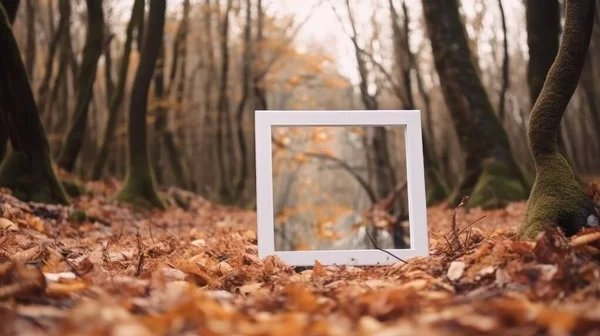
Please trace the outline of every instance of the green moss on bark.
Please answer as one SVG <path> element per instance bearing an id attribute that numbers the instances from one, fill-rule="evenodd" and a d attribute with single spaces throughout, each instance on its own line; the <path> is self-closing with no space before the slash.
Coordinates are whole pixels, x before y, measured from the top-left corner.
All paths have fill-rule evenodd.
<path id="1" fill-rule="evenodd" d="M 519 235 L 523 238 L 533 238 L 546 227 L 550 225 L 560 225 L 567 235 L 572 235 L 587 222 L 587 217 L 595 212 L 593 202 L 578 183 L 573 172 L 565 158 L 557 152 L 539 159 L 536 179 L 528 201 L 525 222 L 520 229 Z"/>
<path id="2" fill-rule="evenodd" d="M 523 238 L 532 238 L 549 226 L 560 226 L 567 236 L 573 235 L 587 225 L 591 215 L 599 217 L 591 197 L 584 192 L 568 162 L 559 152 L 557 145 L 557 138 L 561 121 L 565 110 L 578 84 L 585 61 L 594 25 L 595 0 L 568 0 L 566 4 L 565 27 L 562 40 L 558 54 L 549 72 L 541 92 L 531 112 L 528 133 L 529 147 L 535 163 L 536 173 L 534 185 L 528 201 L 525 221 L 520 229 L 519 235 Z"/>
<path id="3" fill-rule="evenodd" d="M 148 102 L 148 96 L 150 84 L 163 37 L 166 5 L 165 0 L 152 0 L 150 4 L 148 31 L 135 78 L 130 100 L 128 129 L 129 151 L 127 174 L 124 186 L 117 196 L 118 200 L 146 207 L 156 207 L 162 209 L 166 208 L 157 193 L 154 177 L 149 163 L 147 143 L 146 121 Z"/>
<path id="4" fill-rule="evenodd" d="M 43 158 L 36 158 L 23 152 L 17 151 L 11 151 L 0 166 L 0 186 L 8 188 L 13 192 L 14 196 L 23 201 L 28 202 L 34 202 L 54 204 L 68 204 L 69 202 L 64 190 L 53 171 L 49 163 L 41 167 L 37 167 L 31 162 L 44 162 Z"/>
<path id="5" fill-rule="evenodd" d="M 444 184 L 441 179 L 435 171 L 430 171 L 427 173 L 426 190 L 426 198 L 427 206 L 431 206 L 439 203 L 444 201 L 448 197 L 449 193 L 448 188 Z"/>
<path id="6" fill-rule="evenodd" d="M 11 189 L 16 197 L 24 201 L 31 201 L 43 203 L 49 203 L 68 204 L 68 199 L 53 170 L 48 141 L 43 126 L 39 117 L 38 111 L 18 45 L 14 36 L 4 2 L 0 2 L 0 43 L 3 47 L 0 57 L 0 117 L 2 121 L 3 132 L 10 138 L 12 150 L 4 159 L 0 167 L 0 186 Z"/>
<path id="7" fill-rule="evenodd" d="M 125 181 L 124 187 L 120 191 L 116 198 L 119 201 L 133 204 L 135 206 L 143 208 L 151 208 L 155 207 L 163 210 L 165 207 L 163 200 L 159 197 L 152 174 L 148 165 L 147 170 L 143 167 L 131 167 Z"/>
<path id="8" fill-rule="evenodd" d="M 487 159 L 483 164 L 483 171 L 477 182 L 467 203 L 467 207 L 481 207 L 485 209 L 497 208 L 506 206 L 509 202 L 518 201 L 527 198 L 527 191 L 521 179 L 515 178 L 515 174 L 502 162 L 491 159 Z"/>

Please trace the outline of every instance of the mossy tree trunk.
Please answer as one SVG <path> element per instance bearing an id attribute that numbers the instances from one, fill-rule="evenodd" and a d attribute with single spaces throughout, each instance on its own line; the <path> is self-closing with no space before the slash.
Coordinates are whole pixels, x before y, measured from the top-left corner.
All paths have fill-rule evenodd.
<path id="1" fill-rule="evenodd" d="M 144 35 L 146 36 L 134 82 L 130 100 L 129 112 L 128 139 L 129 146 L 127 172 L 125 182 L 117 197 L 120 201 L 138 203 L 145 206 L 164 208 L 164 205 L 157 192 L 148 154 L 146 121 L 149 89 L 156 63 L 162 43 L 164 31 L 166 4 L 166 0 L 152 0 L 150 6 L 148 25 L 148 30 Z"/>
<path id="2" fill-rule="evenodd" d="M 67 197 L 53 170 L 48 141 L 40 119 L 33 94 L 17 42 L 13 34 L 10 19 L 14 17 L 16 11 L 9 7 L 8 15 L 4 7 L 5 3 L 14 4 L 14 2 L 4 0 L 0 4 L 0 43 L 3 47 L 3 51 L 0 55 L 0 116 L 2 120 L 3 131 L 9 136 L 13 149 L 0 166 L 0 185 L 11 189 L 16 197 L 25 201 L 31 201 L 49 203 L 68 204 Z"/>
<path id="3" fill-rule="evenodd" d="M 102 54 L 104 41 L 104 17 L 101 0 L 86 0 L 88 18 L 86 39 L 83 54 L 82 63 L 78 72 L 77 91 L 77 99 L 72 121 L 66 136 L 60 157 L 58 161 L 59 166 L 68 171 L 73 171 L 77 157 L 80 151 L 84 141 L 88 117 L 89 106 L 93 93 L 93 87 L 96 76 L 97 65 L 99 58 Z"/>
<path id="4" fill-rule="evenodd" d="M 189 19 L 190 5 L 189 0 L 185 0 L 183 4 L 183 16 L 175 37 L 172 50 L 173 60 L 171 66 L 169 78 L 169 84 L 166 90 L 164 77 L 165 67 L 164 61 L 165 57 L 165 53 L 164 42 L 161 42 L 161 48 L 157 62 L 154 77 L 154 87 L 155 97 L 158 102 L 155 112 L 156 117 L 155 122 L 155 129 L 157 137 L 157 142 L 154 149 L 155 163 L 155 175 L 159 184 L 162 183 L 163 177 L 162 170 L 160 166 L 161 162 L 162 142 L 163 140 L 167 152 L 170 165 L 177 185 L 182 188 L 186 188 L 186 180 L 180 152 L 173 132 L 168 126 L 168 114 L 169 106 L 165 103 L 173 90 L 175 90 L 175 110 L 182 110 L 185 89 L 187 62 L 187 39 L 189 27 Z M 180 112 L 175 115 L 182 115 Z"/>
<path id="5" fill-rule="evenodd" d="M 488 208 L 503 206 L 508 201 L 524 200 L 528 194 L 528 186 L 523 174 L 516 162 L 510 148 L 507 135 L 495 113 L 478 75 L 469 47 L 466 31 L 460 19 L 457 0 L 438 1 L 434 0 L 424 0 L 423 5 L 427 31 L 431 42 L 435 65 L 441 83 L 443 95 L 449 110 L 463 150 L 465 154 L 465 174 L 457 190 L 454 191 L 449 202 L 451 206 L 456 206 L 464 195 L 470 195 L 468 206 L 481 206 Z"/>
<path id="6" fill-rule="evenodd" d="M 525 223 L 520 229 L 520 237 L 532 238 L 549 226 L 560 226 L 568 236 L 574 234 L 585 226 L 597 226 L 599 215 L 590 196 L 583 191 L 566 159 L 560 154 L 557 144 L 557 139 L 562 118 L 572 96 L 578 86 L 592 34 L 594 24 L 595 0 L 567 0 L 566 5 L 565 27 L 561 44 L 555 60 L 548 73 L 547 78 L 531 112 L 528 130 L 528 139 L 530 151 L 534 160 L 536 173 L 535 180 L 528 202 Z"/>
<path id="7" fill-rule="evenodd" d="M 527 79 L 529 88 L 530 104 L 534 105 L 539 96 L 549 71 L 553 63 L 558 52 L 561 28 L 561 7 L 558 0 L 525 0 L 525 6 L 526 14 L 527 38 L 529 53 L 529 61 L 527 67 Z M 557 143 L 559 150 L 564 157 L 570 160 L 566 153 L 565 141 L 563 133 L 558 132 Z"/>
<path id="8" fill-rule="evenodd" d="M 101 178 L 103 171 L 109 155 L 109 150 L 114 138 L 116 129 L 119 111 L 121 110 L 123 101 L 129 72 L 130 56 L 132 48 L 133 37 L 133 33 L 137 26 L 139 31 L 138 21 L 141 15 L 143 19 L 144 5 L 144 0 L 135 0 L 133 7 L 132 12 L 126 31 L 126 38 L 122 55 L 119 67 L 118 81 L 116 86 L 113 90 L 113 94 L 110 99 L 109 113 L 100 148 L 95 161 L 92 174 L 92 178 L 96 180 Z"/>

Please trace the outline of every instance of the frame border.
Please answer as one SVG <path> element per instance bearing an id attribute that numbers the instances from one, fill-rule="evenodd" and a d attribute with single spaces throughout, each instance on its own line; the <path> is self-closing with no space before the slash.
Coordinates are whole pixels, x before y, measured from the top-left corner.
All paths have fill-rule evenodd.
<path id="1" fill-rule="evenodd" d="M 411 249 L 386 249 L 391 253 L 402 259 L 420 256 L 429 256 L 429 245 L 424 174 L 423 147 L 420 110 L 285 110 L 256 110 L 255 115 L 255 148 L 256 170 L 257 224 L 258 254 L 259 260 L 274 255 L 293 266 L 313 266 L 316 259 L 323 265 L 353 265 L 357 266 L 378 265 L 390 265 L 399 261 L 384 252 L 376 249 L 342 250 L 284 251 L 275 251 L 275 245 L 273 205 L 272 148 L 271 138 L 272 126 L 404 126 L 406 143 L 407 185 L 408 204 L 410 217 L 409 222 Z"/>

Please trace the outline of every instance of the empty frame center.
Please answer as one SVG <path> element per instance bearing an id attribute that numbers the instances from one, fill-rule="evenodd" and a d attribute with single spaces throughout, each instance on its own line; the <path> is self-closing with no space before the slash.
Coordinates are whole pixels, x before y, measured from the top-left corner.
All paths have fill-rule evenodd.
<path id="1" fill-rule="evenodd" d="M 389 249 L 410 249 L 409 211 L 407 194 L 406 143 L 404 125 L 382 126 L 367 126 L 341 125 L 337 126 L 272 126 L 273 215 L 275 247 L 276 251 L 340 250 Z"/>

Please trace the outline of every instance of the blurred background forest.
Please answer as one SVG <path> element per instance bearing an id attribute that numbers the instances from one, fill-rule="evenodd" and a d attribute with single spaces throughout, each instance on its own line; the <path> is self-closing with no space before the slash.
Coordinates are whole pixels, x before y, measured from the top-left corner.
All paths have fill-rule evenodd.
<path id="1" fill-rule="evenodd" d="M 441 2 L 405 0 L 169 0 L 167 6 L 164 35 L 153 75 L 146 121 L 150 159 L 157 184 L 163 188 L 173 185 L 202 194 L 213 201 L 252 207 L 254 203 L 254 167 L 253 110 L 334 109 L 421 109 L 422 113 L 429 204 L 450 199 L 455 205 L 465 193 L 472 191 L 484 169 L 487 153 L 468 144 L 508 140 L 509 149 L 526 179 L 533 174 L 533 164 L 527 148 L 526 127 L 528 115 L 556 53 L 563 20 L 562 2 L 554 0 L 470 0 Z M 148 6 L 139 6 L 145 1 L 23 0 L 13 26 L 55 162 L 85 180 L 108 178 L 124 179 L 127 169 L 127 112 L 134 75 L 139 65 L 143 33 L 147 26 Z M 563 121 L 560 139 L 561 147 L 582 179 L 599 174 L 600 142 L 596 130 L 600 129 L 599 84 L 600 36 L 595 29 L 584 73 Z M 458 30 L 443 33 L 435 27 L 435 15 L 447 18 L 448 6 L 456 6 L 465 29 L 467 49 L 463 48 Z M 469 63 L 467 72 L 458 65 L 453 70 L 472 76 L 458 81 L 443 69 L 448 52 Z M 489 139 L 485 119 L 500 124 L 506 135 Z M 376 151 L 385 151 L 385 134 L 370 139 Z M 377 191 L 376 200 L 387 197 L 395 183 L 387 183 L 388 187 Z M 447 99 L 457 84 L 465 95 L 459 99 Z M 517 196 L 499 197 L 496 206 L 506 200 L 527 198 L 517 192 Z M 80 150 L 71 142 L 81 141 Z M 600 29 L 599 15 L 595 26 Z"/>
<path id="2" fill-rule="evenodd" d="M 406 248 L 410 246 L 405 147 L 405 128 L 401 126 L 373 127 L 349 126 L 314 126 L 288 127 L 278 126 L 272 128 L 275 145 L 273 149 L 273 204 L 275 231 L 275 250 L 335 250 L 375 248 Z M 378 202 L 374 175 L 385 165 L 378 165 L 370 146 L 365 140 L 374 136 L 377 131 L 385 131 L 388 141 L 390 165 L 398 182 L 398 187 L 388 203 L 399 205 L 398 209 L 390 209 L 394 216 L 384 216 L 369 209 Z M 395 235 L 385 234 L 391 226 Z"/>

